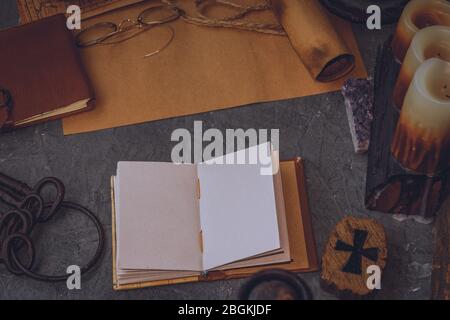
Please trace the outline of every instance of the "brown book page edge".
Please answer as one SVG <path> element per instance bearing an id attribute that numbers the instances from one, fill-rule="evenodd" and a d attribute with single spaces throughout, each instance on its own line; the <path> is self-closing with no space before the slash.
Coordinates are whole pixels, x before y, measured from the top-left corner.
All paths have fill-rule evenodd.
<path id="1" fill-rule="evenodd" d="M 12 124 L 11 129 L 17 129 L 29 127 L 40 123 L 48 122 L 61 119 L 65 117 L 92 110 L 95 108 L 95 98 L 91 98 L 84 104 L 81 107 L 71 111 L 59 113 L 52 112 L 52 114 L 55 113 L 55 115 L 39 118 L 35 120 L 18 125 L 13 125 Z"/>
<path id="2" fill-rule="evenodd" d="M 296 163 L 296 169 L 298 189 L 299 193 L 300 207 L 302 214 L 303 219 L 304 231 L 306 242 L 309 262 L 311 271 L 319 271 L 319 262 L 317 252 L 317 247 L 314 235 L 311 215 L 310 213 L 307 193 L 306 186 L 306 181 L 304 167 L 304 162 L 302 158 L 297 158 L 294 160 Z"/>
<path id="3" fill-rule="evenodd" d="M 113 290 L 126 290 L 165 285 L 204 281 L 212 281 L 219 280 L 240 278 L 249 276 L 261 270 L 267 269 L 269 266 L 253 267 L 237 269 L 241 272 L 230 275 L 225 272 L 215 271 L 208 273 L 208 276 L 197 277 L 199 276 L 145 282 L 132 284 L 119 285 L 117 280 L 116 259 L 116 237 L 114 191 L 114 177 L 111 177 L 111 184 L 112 218 L 112 252 Z M 284 162 L 295 162 L 295 174 L 296 174 L 298 194 L 303 223 L 303 231 L 306 242 L 306 246 L 309 268 L 292 268 L 291 263 L 274 264 L 270 266 L 272 268 L 278 268 L 296 272 L 302 272 L 302 273 L 318 271 L 319 267 L 315 241 L 311 221 L 306 192 L 303 159 L 299 157 L 292 160 L 281 161 Z"/>

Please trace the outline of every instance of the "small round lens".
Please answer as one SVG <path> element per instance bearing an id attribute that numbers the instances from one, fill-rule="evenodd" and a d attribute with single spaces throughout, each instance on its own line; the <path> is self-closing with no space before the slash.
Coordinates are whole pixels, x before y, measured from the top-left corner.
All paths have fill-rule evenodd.
<path id="1" fill-rule="evenodd" d="M 178 18 L 179 14 L 167 6 L 162 5 L 160 6 L 155 6 L 147 9 L 140 14 L 138 19 L 142 24 L 147 25 L 155 25 L 164 23 L 172 21 Z"/>
<path id="2" fill-rule="evenodd" d="M 77 40 L 77 45 L 80 47 L 88 47 L 96 44 L 115 33 L 117 30 L 117 26 L 112 23 L 98 23 L 84 30 L 78 34 L 76 38 Z"/>

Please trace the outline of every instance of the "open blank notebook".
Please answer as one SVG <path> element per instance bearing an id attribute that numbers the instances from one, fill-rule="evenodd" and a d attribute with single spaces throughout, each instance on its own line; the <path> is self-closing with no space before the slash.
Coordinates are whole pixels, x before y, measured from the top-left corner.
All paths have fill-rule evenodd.
<path id="1" fill-rule="evenodd" d="M 273 175 L 261 175 L 262 164 L 179 164 L 155 162 L 119 162 L 116 176 L 114 180 L 114 197 L 116 233 L 116 270 L 119 284 L 123 284 L 199 275 L 204 272 L 270 264 L 290 261 L 290 254 L 281 176 L 279 172 Z M 270 167 L 278 164 L 269 163 Z"/>

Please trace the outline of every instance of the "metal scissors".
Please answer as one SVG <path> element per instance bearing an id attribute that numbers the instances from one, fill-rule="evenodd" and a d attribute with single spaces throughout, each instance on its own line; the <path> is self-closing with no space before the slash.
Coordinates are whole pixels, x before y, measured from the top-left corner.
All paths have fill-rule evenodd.
<path id="1" fill-rule="evenodd" d="M 18 275 L 26 275 L 31 278 L 42 281 L 51 282 L 66 281 L 68 274 L 56 276 L 44 275 L 36 273 L 32 270 L 35 257 L 35 252 L 31 234 L 36 224 L 49 222 L 61 208 L 76 210 L 83 214 L 91 220 L 96 227 L 99 236 L 97 249 L 93 258 L 81 269 L 81 273 L 83 274 L 91 270 L 99 261 L 104 249 L 104 232 L 100 222 L 96 216 L 90 211 L 84 207 L 72 202 L 64 201 L 65 193 L 65 188 L 63 183 L 59 179 L 52 177 L 48 177 L 39 181 L 33 188 L 24 183 L 14 179 L 0 172 L 0 200 L 14 209 L 4 214 L 0 212 L 0 264 L 3 263 L 11 273 Z M 44 202 L 45 191 L 52 188 L 56 191 L 55 197 L 50 201 Z M 17 257 L 19 252 L 21 252 L 21 258 Z"/>

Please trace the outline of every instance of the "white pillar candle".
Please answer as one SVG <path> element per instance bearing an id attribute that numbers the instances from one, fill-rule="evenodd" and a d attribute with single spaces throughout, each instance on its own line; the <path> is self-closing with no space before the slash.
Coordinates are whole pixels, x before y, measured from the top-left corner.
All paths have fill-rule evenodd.
<path id="1" fill-rule="evenodd" d="M 394 103 L 397 108 L 401 108 L 403 104 L 404 98 L 415 73 L 421 64 L 428 59 L 436 57 L 444 60 L 450 62 L 450 27 L 444 26 L 432 26 L 421 30 L 415 35 L 403 62 L 401 70 L 398 77 L 394 91 Z"/>
<path id="2" fill-rule="evenodd" d="M 418 31 L 426 27 L 434 25 L 441 25 L 450 26 L 450 2 L 446 0 L 411 0 L 405 8 L 400 18 L 392 44 L 392 48 L 397 59 L 402 62 L 414 36 Z"/>
<path id="3" fill-rule="evenodd" d="M 412 82 L 407 92 L 391 147 L 392 154 L 404 168 L 429 176 L 433 176 L 449 168 L 450 156 L 450 63 L 437 58 L 433 58 L 426 61 L 417 69 Z"/>

